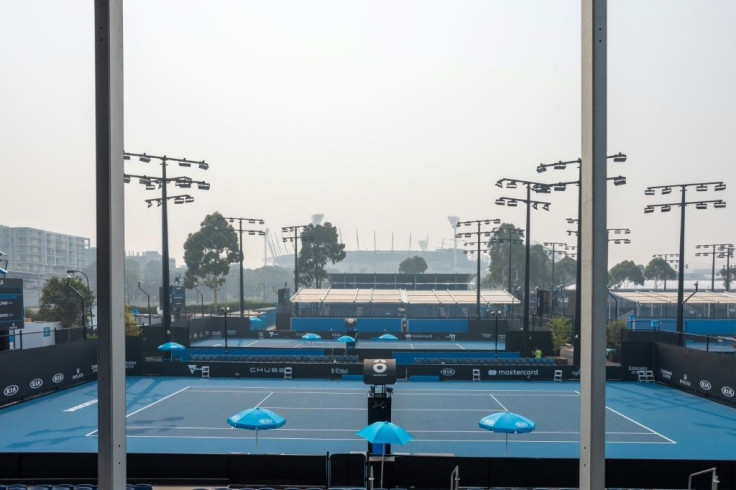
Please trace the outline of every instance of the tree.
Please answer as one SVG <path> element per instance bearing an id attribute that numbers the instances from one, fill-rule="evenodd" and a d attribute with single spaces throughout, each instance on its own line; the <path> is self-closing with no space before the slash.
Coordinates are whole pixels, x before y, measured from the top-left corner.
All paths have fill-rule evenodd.
<path id="1" fill-rule="evenodd" d="M 326 265 L 328 261 L 334 264 L 344 259 L 346 255 L 344 249 L 346 245 L 338 243 L 337 229 L 327 222 L 323 225 L 308 225 L 300 234 L 301 247 L 298 258 L 299 280 L 300 285 L 313 285 L 317 288 L 321 287 L 322 282 L 327 278 Z"/>
<path id="2" fill-rule="evenodd" d="M 665 259 L 655 257 L 649 262 L 644 271 L 644 278 L 655 281 L 655 289 L 656 289 L 660 280 L 673 279 L 677 276 L 676 272 Z"/>
<path id="3" fill-rule="evenodd" d="M 413 257 L 409 257 L 403 260 L 399 265 L 399 274 L 422 274 L 427 270 L 428 266 L 425 259 L 419 256 L 415 256 Z"/>
<path id="4" fill-rule="evenodd" d="M 728 272 L 724 266 L 718 273 L 718 276 L 723 279 L 724 289 L 726 286 L 729 290 L 733 284 L 735 278 L 736 280 L 736 268 L 728 266 Z"/>
<path id="5" fill-rule="evenodd" d="M 124 312 L 125 332 L 126 336 L 141 336 L 142 330 L 137 323 L 130 306 L 126 306 Z"/>
<path id="6" fill-rule="evenodd" d="M 607 343 L 608 347 L 614 348 L 617 354 L 620 350 L 622 338 L 622 332 L 626 326 L 625 322 L 622 320 L 614 320 L 607 325 Z"/>
<path id="7" fill-rule="evenodd" d="M 553 349 L 556 355 L 559 355 L 561 347 L 570 342 L 572 333 L 572 325 L 569 318 L 561 316 L 553 317 L 548 321 L 548 327 L 551 333 L 552 339 Z"/>
<path id="8" fill-rule="evenodd" d="M 524 272 L 525 250 L 523 243 L 521 230 L 509 223 L 503 223 L 493 232 L 490 241 L 490 256 L 489 279 L 490 283 L 504 288 L 511 284 L 510 288 L 512 291 L 520 287 L 523 283 Z M 509 281 L 509 270 L 511 273 L 511 281 Z M 509 269 L 509 261 L 512 267 Z"/>
<path id="9" fill-rule="evenodd" d="M 569 256 L 566 256 L 555 263 L 555 282 L 559 285 L 566 286 L 575 283 L 577 271 L 577 261 Z"/>
<path id="10" fill-rule="evenodd" d="M 202 223 L 199 231 L 189 234 L 184 244 L 184 260 L 188 268 L 184 280 L 184 287 L 191 289 L 195 283 L 199 282 L 213 290 L 215 311 L 217 311 L 218 300 L 217 291 L 224 282 L 232 263 L 238 262 L 240 258 L 237 235 L 234 229 L 218 211 L 210 215 L 207 215 Z"/>
<path id="11" fill-rule="evenodd" d="M 39 306 L 39 310 L 36 319 L 43 321 L 60 321 L 63 327 L 82 326 L 82 315 L 86 315 L 95 304 L 95 295 L 86 285 L 80 277 L 75 276 L 70 278 L 53 277 L 47 280 L 42 290 Z M 84 304 L 79 296 L 71 289 L 72 287 L 84 297 Z"/>
<path id="12" fill-rule="evenodd" d="M 643 266 L 637 266 L 634 262 L 629 260 L 630 261 L 623 261 L 611 268 L 608 275 L 608 288 L 619 288 L 622 284 L 630 282 L 639 285 L 644 285 L 644 277 L 642 272 Z"/>

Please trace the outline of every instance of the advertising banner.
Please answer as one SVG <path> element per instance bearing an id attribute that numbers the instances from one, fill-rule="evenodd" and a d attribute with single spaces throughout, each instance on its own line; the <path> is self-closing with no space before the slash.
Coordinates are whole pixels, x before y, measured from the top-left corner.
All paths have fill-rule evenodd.
<path id="1" fill-rule="evenodd" d="M 736 404 L 736 357 L 705 352 L 661 343 L 656 343 L 655 368 L 654 374 L 657 381 L 668 384 L 681 389 L 694 392 L 702 396 L 716 399 L 731 404 Z"/>

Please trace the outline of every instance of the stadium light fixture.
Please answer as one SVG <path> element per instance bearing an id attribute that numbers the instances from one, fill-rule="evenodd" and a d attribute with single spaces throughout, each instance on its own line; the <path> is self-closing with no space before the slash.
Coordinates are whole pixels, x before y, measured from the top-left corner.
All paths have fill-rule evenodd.
<path id="1" fill-rule="evenodd" d="M 240 257 L 239 292 L 239 297 L 240 317 L 244 319 L 244 263 L 243 240 L 243 234 L 246 233 L 250 236 L 258 234 L 265 235 L 265 232 L 259 230 L 243 229 L 243 223 L 248 223 L 252 224 L 256 223 L 263 224 L 264 220 L 260 219 L 237 217 L 225 217 L 231 223 L 238 221 L 239 247 Z"/>
<path id="2" fill-rule="evenodd" d="M 123 160 L 129 160 L 133 157 L 137 157 L 142 163 L 150 163 L 153 159 L 160 160 L 162 172 L 161 177 L 135 176 L 129 176 L 138 178 L 140 183 L 146 186 L 147 190 L 161 189 L 161 197 L 156 200 L 157 205 L 162 208 L 162 299 L 162 324 L 165 341 L 170 341 L 171 323 L 171 305 L 168 234 L 168 200 L 173 199 L 175 204 L 193 203 L 194 199 L 191 195 L 169 196 L 167 192 L 168 183 L 172 183 L 181 188 L 191 188 L 192 180 L 188 177 L 167 177 L 167 169 L 170 162 L 177 162 L 180 167 L 191 167 L 193 163 L 197 163 L 200 169 L 206 170 L 208 166 L 203 166 L 204 162 L 196 162 L 183 158 L 178 158 L 128 152 L 124 152 Z M 198 189 L 203 190 L 209 189 L 209 184 L 198 180 Z M 152 207 L 154 200 L 146 199 L 147 207 Z M 124 178 L 124 183 L 130 180 Z"/>
<path id="3" fill-rule="evenodd" d="M 696 209 L 703 210 L 708 208 L 707 204 L 712 203 L 714 208 L 725 208 L 726 204 L 724 200 L 702 200 L 686 202 L 686 192 L 688 188 L 692 187 L 701 192 L 713 185 L 713 190 L 721 190 L 725 189 L 725 184 L 721 181 L 714 182 L 700 182 L 672 185 L 654 186 L 650 186 L 645 189 L 645 195 L 649 196 L 654 194 L 656 189 L 660 189 L 662 194 L 671 194 L 673 189 L 679 187 L 681 195 L 680 202 L 661 204 L 647 205 L 643 211 L 648 214 L 653 212 L 655 207 L 659 207 L 662 212 L 669 212 L 673 206 L 680 206 L 680 226 L 678 276 L 678 286 L 676 332 L 679 334 L 683 333 L 684 301 L 684 269 L 686 268 L 684 263 L 685 227 L 686 206 L 693 205 Z M 682 345 L 683 340 L 682 335 L 678 335 L 678 343 Z"/>

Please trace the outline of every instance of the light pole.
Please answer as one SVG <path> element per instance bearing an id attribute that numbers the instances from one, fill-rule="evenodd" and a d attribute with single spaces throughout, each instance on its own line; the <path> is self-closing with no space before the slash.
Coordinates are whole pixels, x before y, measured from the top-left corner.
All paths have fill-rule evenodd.
<path id="1" fill-rule="evenodd" d="M 650 214 L 654 212 L 655 208 L 659 207 L 661 212 L 670 212 L 673 206 L 680 206 L 681 210 L 680 221 L 679 254 L 678 287 L 677 312 L 677 325 L 676 327 L 678 335 L 683 332 L 684 294 L 684 271 L 685 267 L 684 260 L 685 232 L 685 210 L 688 205 L 695 205 L 696 209 L 707 209 L 709 203 L 712 203 L 714 208 L 719 209 L 726 207 L 726 202 L 722 200 L 706 200 L 686 202 L 686 192 L 689 187 L 694 187 L 697 192 L 709 191 L 709 186 L 713 186 L 713 191 L 722 191 L 726 189 L 726 185 L 721 181 L 716 182 L 708 182 L 694 183 L 660 186 L 651 186 L 645 189 L 644 194 L 647 196 L 654 196 L 658 188 L 662 195 L 667 195 L 672 193 L 673 187 L 679 187 L 681 192 L 681 198 L 680 202 L 661 204 L 647 205 L 644 210 L 645 214 Z M 679 342 L 682 343 L 682 336 L 679 336 Z"/>
<path id="2" fill-rule="evenodd" d="M 466 237 L 470 239 L 474 234 L 477 238 L 477 242 L 471 242 L 467 244 L 477 244 L 477 265 L 476 288 L 476 318 L 481 319 L 480 304 L 480 296 L 481 278 L 480 274 L 481 254 L 481 236 L 491 237 L 491 232 L 489 231 L 481 232 L 481 225 L 499 224 L 501 219 L 484 219 L 480 220 L 474 220 L 458 221 L 455 227 L 477 225 L 477 231 L 456 234 L 456 238 Z"/>
<path id="3" fill-rule="evenodd" d="M 670 264 L 676 264 L 679 258 L 679 254 L 670 253 L 666 254 L 655 254 L 651 257 L 655 258 L 659 258 L 664 260 L 666 265 L 669 267 Z M 665 293 L 667 289 L 667 281 L 668 275 L 670 268 L 666 268 L 664 275 L 664 281 L 663 288 Z"/>
<path id="4" fill-rule="evenodd" d="M 506 227 L 502 226 L 494 231 L 494 237 L 488 242 L 492 245 L 498 243 L 508 242 L 508 262 L 507 285 L 508 292 L 510 293 L 512 289 L 511 281 L 512 259 L 511 261 L 512 253 L 512 244 L 522 244 L 522 238 L 525 230 L 511 226 Z M 503 230 L 507 232 L 505 237 L 500 235 Z"/>
<path id="5" fill-rule="evenodd" d="M 86 324 L 85 319 L 86 315 L 85 296 L 72 286 L 70 278 L 67 278 L 66 284 L 68 288 L 69 288 L 81 299 L 82 305 L 82 331 L 83 339 L 85 340 L 87 339 Z"/>
<path id="6" fill-rule="evenodd" d="M 204 318 L 204 306 L 203 293 L 200 292 L 198 288 L 199 284 L 195 283 L 193 287 L 198 295 L 200 296 L 201 304 L 201 317 Z"/>
<path id="7" fill-rule="evenodd" d="M 498 358 L 498 317 L 500 312 L 499 310 L 495 310 L 495 333 L 494 337 L 495 341 L 494 353 L 494 357 Z"/>
<path id="8" fill-rule="evenodd" d="M 294 293 L 298 292 L 298 284 L 299 280 L 298 275 L 298 240 L 300 239 L 299 230 L 307 228 L 310 225 L 296 225 L 290 226 L 282 227 L 282 233 L 286 233 L 293 232 L 293 236 L 287 236 L 282 238 L 284 242 L 293 242 L 295 258 L 294 256 Z"/>
<path id="9" fill-rule="evenodd" d="M 526 199 L 503 197 L 496 198 L 495 205 L 505 205 L 511 207 L 517 207 L 519 202 L 526 203 L 525 268 L 524 295 L 523 314 L 523 334 L 520 349 L 523 357 L 527 355 L 527 340 L 531 340 L 529 337 L 529 314 L 530 264 L 530 220 L 531 208 L 537 209 L 541 205 L 543 210 L 548 211 L 551 203 L 531 199 L 531 190 L 540 193 L 550 193 L 550 187 L 546 184 L 515 179 L 502 178 L 497 181 L 496 186 L 501 187 L 505 186 L 508 189 L 515 189 L 519 183 L 526 186 Z"/>
<path id="10" fill-rule="evenodd" d="M 152 322 L 151 306 L 150 301 L 150 297 L 149 293 L 145 291 L 142 287 L 142 281 L 138 280 L 138 289 L 142 291 L 147 297 L 148 320 L 148 325 L 151 326 Z"/>
<path id="11" fill-rule="evenodd" d="M 92 312 L 91 296 L 91 292 L 89 280 L 88 276 L 81 270 L 73 269 L 66 270 L 67 274 L 75 274 L 77 273 L 83 275 L 86 281 L 87 289 L 87 294 L 90 295 L 88 299 L 87 304 L 89 311 L 90 326 L 94 331 L 94 324 Z M 87 313 L 85 310 L 85 314 Z"/>
<path id="12" fill-rule="evenodd" d="M 262 225 L 265 223 L 263 219 L 227 217 L 226 217 L 226 219 L 231 223 L 237 220 L 238 222 L 240 258 L 240 272 L 239 295 L 240 317 L 244 318 L 244 268 L 243 263 L 244 259 L 243 246 L 243 232 L 247 233 L 252 236 L 257 235 L 261 236 L 265 235 L 264 231 L 258 230 L 244 230 L 242 226 L 244 222 L 251 224 L 258 224 Z"/>
<path id="13" fill-rule="evenodd" d="M 582 212 L 582 187 L 580 184 L 582 181 L 582 159 L 579 158 L 574 160 L 562 161 L 546 164 L 542 163 L 537 166 L 537 172 L 541 173 L 546 172 L 547 168 L 551 167 L 557 170 L 562 170 L 566 169 L 568 165 L 578 164 L 578 179 L 570 184 L 578 184 L 577 229 L 577 242 L 576 246 L 578 251 L 582 250 L 581 222 Z M 580 365 L 580 345 L 581 323 L 581 305 L 580 296 L 581 292 L 580 288 L 582 275 L 581 260 L 576 259 L 576 293 L 575 318 L 573 336 L 573 365 Z M 625 162 L 627 159 L 627 155 L 620 152 L 606 157 L 614 162 Z M 607 178 L 607 180 L 613 180 L 615 185 L 621 185 L 625 183 L 625 178 L 620 176 L 612 178 Z M 555 190 L 565 190 L 566 183 L 555 184 Z"/>
<path id="14" fill-rule="evenodd" d="M 543 246 L 551 247 L 552 269 L 552 276 L 551 280 L 552 286 L 552 293 L 554 293 L 555 287 L 555 257 L 557 253 L 565 256 L 565 250 L 561 250 L 557 251 L 556 246 L 567 247 L 567 244 L 560 242 L 543 242 Z M 552 299 L 551 310 L 551 315 L 554 316 L 557 296 L 555 294 Z"/>
<path id="15" fill-rule="evenodd" d="M 229 354 L 228 353 L 228 331 L 227 320 L 229 312 L 229 307 L 222 307 L 221 310 L 224 316 L 224 329 L 225 351 L 225 355 Z"/>
<path id="16" fill-rule="evenodd" d="M 726 246 L 719 257 L 720 258 L 726 257 L 725 282 L 725 290 L 728 292 L 730 289 L 730 279 L 731 275 L 730 264 L 730 259 L 733 255 L 734 249 L 733 245 L 728 245 L 730 246 Z"/>
<path id="17" fill-rule="evenodd" d="M 715 291 L 715 260 L 717 255 L 720 258 L 724 257 L 723 252 L 725 250 L 728 248 L 732 248 L 734 246 L 732 244 L 722 243 L 717 244 L 702 244 L 696 245 L 696 249 L 701 249 L 711 248 L 711 251 L 696 252 L 695 256 L 712 256 L 712 270 L 711 291 Z"/>
<path id="18" fill-rule="evenodd" d="M 177 162 L 180 167 L 190 167 L 195 164 L 202 170 L 208 170 L 209 164 L 204 161 L 194 161 L 183 158 L 177 158 L 162 156 L 124 152 L 124 159 L 129 160 L 134 156 L 144 163 L 150 163 L 152 159 L 160 160 L 162 172 L 161 177 L 154 177 L 143 175 L 124 174 L 124 182 L 128 183 L 133 178 L 138 178 L 140 183 L 146 186 L 147 190 L 161 189 L 161 198 L 145 200 L 150 208 L 155 201 L 162 209 L 162 307 L 163 313 L 162 322 L 166 341 L 170 341 L 171 318 L 169 256 L 168 231 L 168 200 L 173 199 L 175 204 L 193 203 L 194 199 L 191 195 L 167 196 L 167 187 L 169 183 L 173 183 L 180 188 L 191 188 L 192 184 L 197 184 L 198 190 L 210 190 L 210 184 L 203 181 L 195 181 L 188 177 L 167 177 L 168 161 Z"/>

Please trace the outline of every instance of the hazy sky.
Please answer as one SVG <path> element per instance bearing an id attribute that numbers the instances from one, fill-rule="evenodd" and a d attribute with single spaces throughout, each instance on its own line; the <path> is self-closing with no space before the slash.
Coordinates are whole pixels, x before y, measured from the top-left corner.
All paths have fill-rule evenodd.
<path id="1" fill-rule="evenodd" d="M 523 190 L 501 190 L 493 184 L 502 177 L 548 182 L 577 179 L 576 168 L 537 174 L 536 165 L 580 156 L 580 2 L 576 0 L 431 1 L 427 0 L 358 1 L 132 0 L 125 1 L 125 150 L 207 160 L 210 170 L 169 168 L 169 176 L 185 175 L 211 182 L 211 191 L 188 191 L 197 201 L 169 209 L 171 255 L 181 261 L 185 237 L 211 212 L 265 219 L 269 229 L 306 223 L 318 212 L 339 228 L 348 250 L 360 249 L 373 249 L 374 231 L 379 249 L 404 248 L 429 238 L 429 249 L 450 245 L 452 234 L 447 215 L 463 219 L 496 218 L 524 227 L 525 209 L 494 206 L 497 196 L 523 197 Z M 693 194 L 692 199 L 726 199 L 726 210 L 687 208 L 686 252 L 690 267 L 710 267 L 710 258 L 694 258 L 696 243 L 736 242 L 734 142 L 736 138 L 736 29 L 734 0 L 611 0 L 608 12 L 608 150 L 628 154 L 627 163 L 609 165 L 609 175 L 626 175 L 629 184 L 609 189 L 609 227 L 629 227 L 632 244 L 609 247 L 610 266 L 628 258 L 646 264 L 653 254 L 678 252 L 679 212 L 643 214 L 645 204 L 677 202 L 680 195 L 645 197 L 645 186 L 724 180 L 728 191 Z M 95 245 L 93 4 L 92 0 L 0 1 L 0 167 L 3 171 L 3 225 L 32 227 L 90 237 Z M 161 212 L 142 201 L 161 194 L 133 183 L 126 185 L 126 251 L 161 250 Z M 537 197 L 553 202 L 549 212 L 533 211 L 531 241 L 575 242 L 564 219 L 576 216 L 576 189 Z M 263 260 L 263 239 L 250 236 L 246 241 L 247 266 L 258 266 Z M 125 164 L 126 173 L 160 175 L 159 166 L 132 161 Z"/>

